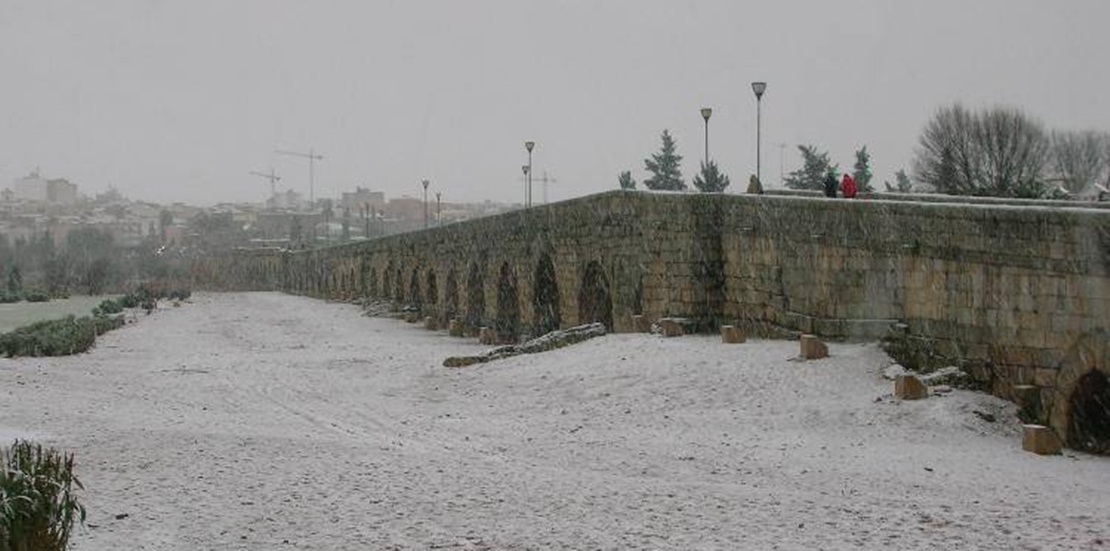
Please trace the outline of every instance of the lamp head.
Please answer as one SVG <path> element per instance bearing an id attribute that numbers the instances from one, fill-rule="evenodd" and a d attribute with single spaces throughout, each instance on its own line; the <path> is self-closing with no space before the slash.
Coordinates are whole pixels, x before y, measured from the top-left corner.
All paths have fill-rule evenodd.
<path id="1" fill-rule="evenodd" d="M 700 111 L 701 115 L 705 121 L 708 121 L 712 113 L 712 108 L 706 107 L 704 107 L 700 109 Z"/>
<path id="2" fill-rule="evenodd" d="M 752 88 L 757 98 L 757 100 L 761 99 L 761 98 L 765 91 L 767 86 L 766 82 L 752 82 Z"/>
<path id="3" fill-rule="evenodd" d="M 535 141 L 526 141 L 524 144 L 526 149 L 528 152 L 532 152 L 533 149 L 535 145 Z"/>

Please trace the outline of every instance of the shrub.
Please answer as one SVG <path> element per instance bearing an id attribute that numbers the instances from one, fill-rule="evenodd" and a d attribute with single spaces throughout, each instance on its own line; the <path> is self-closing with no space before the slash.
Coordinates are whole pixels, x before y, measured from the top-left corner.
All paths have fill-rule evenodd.
<path id="1" fill-rule="evenodd" d="M 0 335 L 0 353 L 8 357 L 31 356 L 57 356 L 77 354 L 88 350 L 94 344 L 98 326 L 91 318 L 85 317 L 77 319 L 72 315 L 62 319 L 37 322 Z"/>
<path id="2" fill-rule="evenodd" d="M 191 297 L 191 290 L 185 289 L 177 289 L 170 292 L 168 296 L 171 299 L 184 301 Z"/>
<path id="3" fill-rule="evenodd" d="M 137 295 L 129 293 L 118 300 L 119 304 L 124 308 L 135 308 L 140 305 L 141 301 Z"/>
<path id="4" fill-rule="evenodd" d="M 60 453 L 52 448 L 44 450 L 41 445 L 17 440 L 9 450 L 0 451 L 0 545 L 1 550 L 27 550 L 60 551 L 66 549 L 75 520 L 84 524 L 87 512 L 77 499 L 75 490 L 83 490 L 81 483 L 73 471 L 74 455 Z"/>
<path id="5" fill-rule="evenodd" d="M 20 302 L 23 298 L 21 294 L 17 293 L 12 293 L 0 291 L 0 303 L 13 303 Z"/>
<path id="6" fill-rule="evenodd" d="M 45 292 L 36 290 L 25 293 L 24 298 L 27 302 L 47 302 L 50 300 L 50 296 Z"/>
<path id="7" fill-rule="evenodd" d="M 106 299 L 100 303 L 96 310 L 94 308 L 94 316 L 97 315 L 97 309 L 100 315 L 105 315 L 116 314 L 122 312 L 124 308 L 120 300 Z"/>
<path id="8" fill-rule="evenodd" d="M 109 331 L 122 327 L 125 322 L 124 318 L 119 316 L 113 316 L 109 317 L 96 317 L 92 319 L 95 335 L 99 336 Z"/>

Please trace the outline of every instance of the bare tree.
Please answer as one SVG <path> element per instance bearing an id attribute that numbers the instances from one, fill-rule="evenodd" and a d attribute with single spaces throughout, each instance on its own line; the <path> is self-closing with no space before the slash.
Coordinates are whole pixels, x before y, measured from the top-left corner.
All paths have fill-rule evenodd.
<path id="1" fill-rule="evenodd" d="M 1057 177 L 1061 179 L 1066 190 L 1072 193 L 1082 192 L 1090 184 L 1104 181 L 1110 174 L 1110 135 L 1093 131 L 1057 131 L 1052 133 L 1051 140 L 1052 147 L 1051 151 L 1052 167 Z"/>
<path id="2" fill-rule="evenodd" d="M 1049 141 L 1041 125 L 1018 110 L 998 107 L 975 113 L 958 104 L 938 111 L 922 132 L 914 161 L 915 180 L 931 185 L 941 193 L 961 195 L 978 195 L 1024 197 L 1040 197 L 1044 192 L 1043 172 L 1048 160 Z"/>

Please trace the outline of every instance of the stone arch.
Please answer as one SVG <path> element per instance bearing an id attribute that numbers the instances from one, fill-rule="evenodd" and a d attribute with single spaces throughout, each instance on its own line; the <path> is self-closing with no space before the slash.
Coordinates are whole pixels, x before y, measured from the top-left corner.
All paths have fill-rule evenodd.
<path id="1" fill-rule="evenodd" d="M 1051 401 L 1048 418 L 1049 424 L 1064 443 L 1071 447 L 1102 453 L 1110 453 L 1110 412 L 1104 408 L 1110 407 L 1110 391 L 1107 387 L 1107 380 L 1110 376 L 1110 332 L 1102 329 L 1080 336 L 1068 350 L 1054 381 L 1055 392 L 1042 393 L 1042 399 L 1047 396 Z"/>
<path id="2" fill-rule="evenodd" d="M 394 302 L 400 305 L 404 305 L 404 285 L 401 267 L 397 267 L 394 271 L 393 275 L 394 277 L 394 283 L 392 293 Z"/>
<path id="3" fill-rule="evenodd" d="M 392 284 L 391 275 L 392 270 L 390 266 L 387 266 L 382 272 L 382 283 L 379 296 L 386 299 L 390 298 L 392 289 L 391 288 Z"/>
<path id="4" fill-rule="evenodd" d="M 631 308 L 633 314 L 644 314 L 643 297 L 643 292 L 644 288 L 642 275 L 641 275 L 635 279 L 635 286 L 633 292 L 633 296 Z"/>
<path id="5" fill-rule="evenodd" d="M 408 299 L 408 305 L 412 306 L 417 312 L 421 312 L 423 309 L 423 304 L 420 281 L 418 269 L 413 269 L 410 277 Z"/>
<path id="6" fill-rule="evenodd" d="M 455 270 L 452 269 L 447 272 L 444 304 L 442 315 L 442 320 L 445 324 L 452 319 L 456 319 L 459 313 L 458 302 L 458 289 Z"/>
<path id="7" fill-rule="evenodd" d="M 467 301 L 466 318 L 466 324 L 469 330 L 473 332 L 483 325 L 485 316 L 484 305 L 484 285 L 482 272 L 477 263 L 471 263 L 467 280 L 467 286 L 466 297 Z"/>
<path id="8" fill-rule="evenodd" d="M 439 301 L 437 275 L 433 269 L 429 268 L 426 272 L 424 289 L 425 293 L 425 298 L 424 303 L 427 309 L 426 315 L 435 316 Z"/>
<path id="9" fill-rule="evenodd" d="M 1071 393 L 1069 404 L 1070 415 L 1068 420 L 1067 443 L 1069 447 L 1099 454 L 1110 454 L 1110 382 L 1105 374 L 1097 370 L 1093 370 L 1080 377 Z"/>
<path id="10" fill-rule="evenodd" d="M 372 275 L 372 268 L 369 256 L 365 255 L 360 255 L 359 262 L 359 283 L 360 287 L 359 291 L 362 296 L 369 296 L 373 295 Z"/>
<path id="11" fill-rule="evenodd" d="M 582 324 L 597 322 L 603 323 L 610 332 L 613 328 L 613 320 L 612 303 L 609 280 L 598 261 L 590 261 L 584 270 L 578 293 L 579 320 Z"/>
<path id="12" fill-rule="evenodd" d="M 554 266 L 550 255 L 545 253 L 541 255 L 537 263 L 533 280 L 533 292 L 534 332 L 537 336 L 542 335 L 559 328 L 561 324 L 560 311 L 559 312 L 560 296 Z"/>
<path id="13" fill-rule="evenodd" d="M 520 335 L 520 309 L 519 305 L 517 277 L 508 261 L 502 263 L 499 273 L 497 292 L 497 316 L 495 326 L 499 342 L 516 342 Z"/>

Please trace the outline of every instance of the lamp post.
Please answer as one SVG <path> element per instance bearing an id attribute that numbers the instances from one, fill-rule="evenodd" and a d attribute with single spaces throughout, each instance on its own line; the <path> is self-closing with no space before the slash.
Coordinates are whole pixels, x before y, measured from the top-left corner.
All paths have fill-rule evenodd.
<path id="1" fill-rule="evenodd" d="M 530 141 L 526 141 L 524 144 L 528 154 L 528 170 L 526 171 L 527 189 L 527 202 L 526 206 L 530 208 L 532 203 L 532 182 L 531 178 L 532 170 L 532 152 L 536 142 Z"/>
<path id="2" fill-rule="evenodd" d="M 766 89 L 766 82 L 752 82 L 752 88 L 757 100 L 757 178 L 762 184 L 761 173 L 761 98 Z"/>
<path id="3" fill-rule="evenodd" d="M 522 172 L 523 172 L 526 189 L 525 190 L 525 197 L 524 204 L 526 208 L 529 206 L 530 194 L 530 181 L 529 177 L 530 171 L 530 165 L 522 165 Z"/>
<path id="4" fill-rule="evenodd" d="M 708 167 L 708 142 L 709 138 L 708 129 L 708 122 L 712 113 L 712 109 L 708 107 L 704 107 L 699 110 L 705 122 L 705 157 L 704 162 Z"/>
<path id="5" fill-rule="evenodd" d="M 428 221 L 427 198 L 427 191 L 430 181 L 427 179 L 422 180 L 423 192 L 423 199 L 424 221 L 424 228 L 427 229 L 428 227 Z"/>

